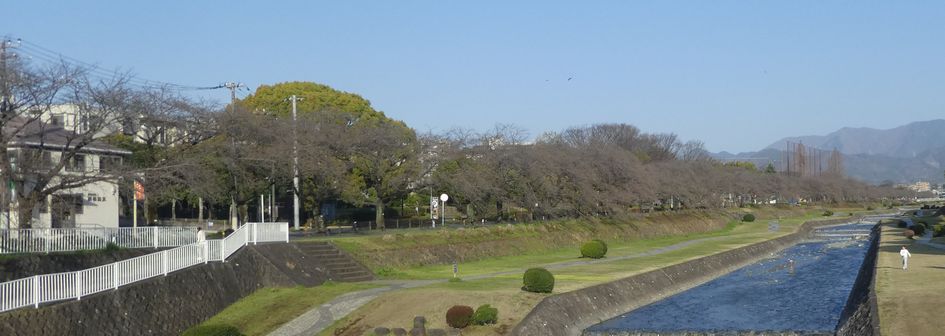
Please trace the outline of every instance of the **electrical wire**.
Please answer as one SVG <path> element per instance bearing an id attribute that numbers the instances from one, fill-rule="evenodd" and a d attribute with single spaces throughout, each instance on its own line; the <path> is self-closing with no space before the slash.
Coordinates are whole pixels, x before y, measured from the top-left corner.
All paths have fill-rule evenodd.
<path id="1" fill-rule="evenodd" d="M 50 49 L 25 40 L 19 39 L 19 45 L 17 49 L 26 55 L 34 59 L 53 64 L 67 63 L 85 70 L 90 76 L 102 80 L 113 80 L 119 77 L 123 76 L 123 72 L 116 70 L 112 71 L 102 68 L 101 66 L 70 57 Z M 211 90 L 216 89 L 225 88 L 225 85 L 208 86 L 200 87 L 153 80 L 130 76 L 126 80 L 131 85 L 149 89 L 169 89 L 179 91 Z"/>

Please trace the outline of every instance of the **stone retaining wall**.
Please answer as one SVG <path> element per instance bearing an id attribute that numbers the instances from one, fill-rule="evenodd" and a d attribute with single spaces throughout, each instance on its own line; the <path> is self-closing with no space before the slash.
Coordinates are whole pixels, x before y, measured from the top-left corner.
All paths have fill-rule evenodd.
<path id="1" fill-rule="evenodd" d="M 189 268 L 172 273 L 165 277 L 158 277 L 127 286 L 75 300 L 50 305 L 39 309 L 25 308 L 0 314 L 0 335 L 178 335 L 188 328 L 213 316 L 231 304 L 265 286 L 290 286 L 323 282 L 325 277 L 308 265 L 291 265 L 286 267 L 278 263 L 296 262 L 296 259 L 284 259 L 299 253 L 295 246 L 283 243 L 248 246 L 240 250 L 224 263 L 214 262 Z"/>
<path id="2" fill-rule="evenodd" d="M 808 235 L 814 229 L 821 226 L 851 222 L 851 219 L 835 219 L 831 220 L 804 222 L 796 232 L 785 236 L 693 260 L 607 283 L 569 292 L 546 297 L 512 330 L 512 335 L 535 335 L 560 336 L 580 335 L 584 329 L 609 318 L 660 300 L 718 277 L 795 244 Z"/>
<path id="3" fill-rule="evenodd" d="M 873 229 L 870 245 L 865 258 L 862 264 L 838 326 L 836 336 L 880 336 L 877 303 L 875 289 L 875 274 L 881 229 L 878 223 Z"/>

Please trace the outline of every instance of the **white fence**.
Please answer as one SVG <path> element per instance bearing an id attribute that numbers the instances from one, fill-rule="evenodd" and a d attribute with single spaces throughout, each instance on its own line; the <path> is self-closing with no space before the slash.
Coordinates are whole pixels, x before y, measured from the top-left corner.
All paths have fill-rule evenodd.
<path id="1" fill-rule="evenodd" d="M 109 242 L 125 248 L 153 248 L 182 246 L 196 242 L 196 227 L 153 227 L 123 228 L 71 228 L 67 229 L 59 228 L 24 229 L 0 230 L 0 254 L 19 253 L 42 253 L 100 249 L 105 248 Z"/>
<path id="2" fill-rule="evenodd" d="M 157 276 L 165 276 L 169 273 L 195 265 L 212 261 L 224 261 L 243 246 L 260 242 L 289 242 L 289 225 L 284 223 L 248 223 L 235 231 L 226 238 L 218 240 L 208 240 L 202 243 L 194 243 L 122 261 L 79 271 L 41 275 L 0 283 L 0 312 L 28 306 L 38 307 L 42 303 L 73 299 L 80 299 L 84 296 L 112 289 Z"/>

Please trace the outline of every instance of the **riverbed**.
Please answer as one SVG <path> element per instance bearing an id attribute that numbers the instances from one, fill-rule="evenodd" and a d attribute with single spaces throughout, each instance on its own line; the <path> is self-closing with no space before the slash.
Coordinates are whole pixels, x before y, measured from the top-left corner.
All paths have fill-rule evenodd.
<path id="1" fill-rule="evenodd" d="M 848 237 L 831 236 L 819 240 L 805 241 L 764 259 L 694 288 L 603 322 L 587 329 L 585 335 L 683 334 L 688 333 L 704 334 L 713 333 L 746 333 L 752 331 L 782 332 L 808 335 L 833 334 L 868 249 L 869 240 L 865 236 L 852 234 Z M 873 224 L 854 224 L 827 228 L 823 232 L 849 233 L 869 230 Z"/>

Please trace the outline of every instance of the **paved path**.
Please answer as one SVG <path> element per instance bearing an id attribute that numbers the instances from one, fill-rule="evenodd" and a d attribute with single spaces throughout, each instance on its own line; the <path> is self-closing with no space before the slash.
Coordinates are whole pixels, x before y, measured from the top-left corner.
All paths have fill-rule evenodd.
<path id="1" fill-rule="evenodd" d="M 272 332 L 268 336 L 307 336 L 314 335 L 329 327 L 336 321 L 346 316 L 358 308 L 384 293 L 401 289 L 419 287 L 448 281 L 444 280 L 381 280 L 368 282 L 384 286 L 375 288 L 344 294 L 301 315 Z M 728 237 L 712 237 L 691 240 L 635 254 L 599 259 L 587 260 L 585 259 L 544 264 L 543 267 L 549 269 L 557 269 L 575 266 L 610 262 L 651 256 L 678 250 L 699 243 L 722 239 Z M 521 274 L 525 269 L 510 270 L 463 277 L 464 280 L 475 280 L 513 274 Z"/>
<path id="2" fill-rule="evenodd" d="M 945 250 L 945 244 L 931 242 L 932 237 L 933 239 L 933 234 L 932 230 L 927 230 L 925 234 L 925 235 L 918 239 L 917 238 L 917 242 L 927 246 L 939 249 Z"/>

